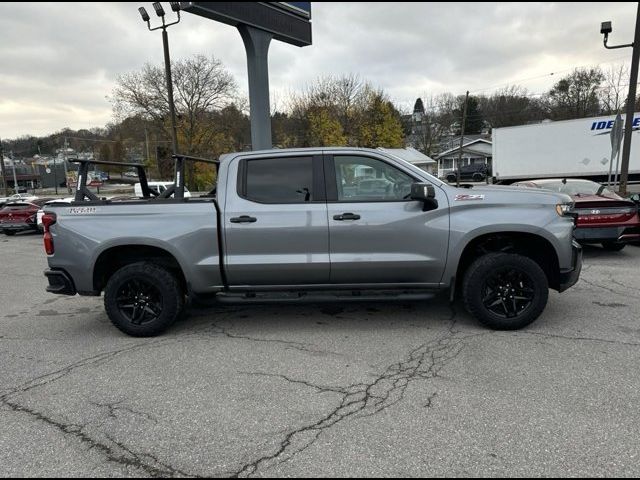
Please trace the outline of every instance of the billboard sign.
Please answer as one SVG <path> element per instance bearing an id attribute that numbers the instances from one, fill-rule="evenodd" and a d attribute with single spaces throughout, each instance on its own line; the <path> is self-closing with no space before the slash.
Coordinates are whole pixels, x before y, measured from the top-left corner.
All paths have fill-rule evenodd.
<path id="1" fill-rule="evenodd" d="M 247 25 L 273 34 L 275 39 L 301 47 L 311 45 L 312 41 L 311 32 L 311 2 L 181 2 L 181 9 L 190 13 L 234 26 Z"/>

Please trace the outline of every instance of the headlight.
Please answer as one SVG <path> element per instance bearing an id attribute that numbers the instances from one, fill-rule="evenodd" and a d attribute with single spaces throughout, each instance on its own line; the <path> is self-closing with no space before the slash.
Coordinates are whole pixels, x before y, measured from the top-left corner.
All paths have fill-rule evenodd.
<path id="1" fill-rule="evenodd" d="M 557 204 L 556 207 L 556 211 L 559 216 L 567 216 L 571 213 L 573 205 L 571 204 Z"/>
<path id="2" fill-rule="evenodd" d="M 563 204 L 556 204 L 556 211 L 559 216 L 566 217 L 572 217 L 574 226 L 575 227 L 577 226 L 578 218 L 578 214 L 575 212 L 573 203 L 567 203 Z"/>

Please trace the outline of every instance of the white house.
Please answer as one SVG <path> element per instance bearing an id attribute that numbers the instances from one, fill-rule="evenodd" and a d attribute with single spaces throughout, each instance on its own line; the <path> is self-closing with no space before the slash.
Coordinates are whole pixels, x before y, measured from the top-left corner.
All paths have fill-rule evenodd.
<path id="1" fill-rule="evenodd" d="M 462 151 L 461 162 L 460 166 L 463 166 L 478 163 L 482 163 L 487 164 L 490 171 L 492 158 L 492 142 L 484 139 L 477 139 L 462 145 Z M 458 160 L 460 153 L 460 146 L 445 151 L 439 154 L 437 158 L 438 164 L 438 177 L 443 177 L 449 172 L 458 168 Z"/>

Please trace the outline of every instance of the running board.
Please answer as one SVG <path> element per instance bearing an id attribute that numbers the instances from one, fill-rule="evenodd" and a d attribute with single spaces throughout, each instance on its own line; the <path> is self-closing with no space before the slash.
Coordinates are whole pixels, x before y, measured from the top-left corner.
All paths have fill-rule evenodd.
<path id="1" fill-rule="evenodd" d="M 235 304 L 254 304 L 277 303 L 309 303 L 342 302 L 383 301 L 408 301 L 429 300 L 435 297 L 437 293 L 431 292 L 418 293 L 394 292 L 384 292 L 363 294 L 359 292 L 343 292 L 328 293 L 314 292 L 310 293 L 306 292 L 286 292 L 280 293 L 276 292 L 264 293 L 265 292 L 255 293 L 251 292 L 245 293 L 218 292 L 214 298 L 220 303 Z"/>

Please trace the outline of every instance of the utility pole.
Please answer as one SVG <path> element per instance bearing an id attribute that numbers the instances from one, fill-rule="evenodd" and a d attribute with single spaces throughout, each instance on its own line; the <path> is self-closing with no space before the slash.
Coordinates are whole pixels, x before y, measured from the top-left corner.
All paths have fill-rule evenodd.
<path id="1" fill-rule="evenodd" d="M 3 182 L 3 186 L 5 191 L 5 197 L 9 197 L 8 191 L 8 187 L 6 179 L 6 175 L 3 150 L 2 144 L 2 140 L 0 138 L 0 164 Z"/>
<path id="2" fill-rule="evenodd" d="M 612 46 L 607 46 L 608 36 L 612 31 L 612 27 L 611 22 L 602 22 L 601 27 L 601 32 L 604 36 L 604 46 L 608 49 L 615 49 L 619 48 L 632 47 L 632 56 L 629 89 L 626 106 L 625 124 L 625 128 L 623 140 L 622 161 L 621 166 L 619 192 L 624 197 L 627 192 L 628 175 L 630 154 L 635 110 L 636 90 L 638 79 L 638 69 L 640 61 L 640 1 L 637 10 L 634 39 L 632 44 Z"/>
<path id="3" fill-rule="evenodd" d="M 463 110 L 463 115 L 462 120 L 460 141 L 458 159 L 456 167 L 457 172 L 456 177 L 456 187 L 460 187 L 460 165 L 462 157 L 462 151 L 464 139 L 465 126 L 466 122 L 467 110 L 467 106 L 469 94 L 469 90 L 466 93 L 464 105 Z"/>
<path id="4" fill-rule="evenodd" d="M 627 192 L 628 175 L 632 134 L 632 128 L 634 120 L 636 92 L 638 77 L 638 71 L 640 56 L 640 3 L 638 3 L 638 9 L 636 19 L 635 33 L 632 51 L 632 59 L 630 77 L 629 93 L 628 95 L 626 109 L 625 134 L 623 140 L 623 148 L 621 168 L 620 187 L 620 193 L 624 196 Z"/>
<path id="5" fill-rule="evenodd" d="M 17 194 L 18 194 L 18 186 L 16 172 L 15 166 L 15 162 L 13 156 L 13 151 L 10 151 L 10 158 L 12 162 L 13 173 L 14 183 L 14 193 Z"/>

